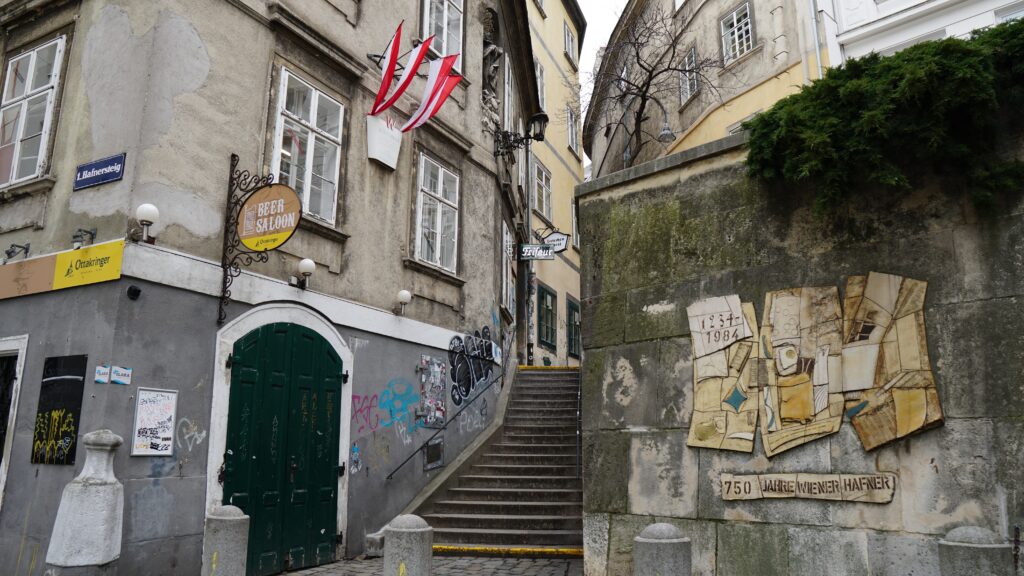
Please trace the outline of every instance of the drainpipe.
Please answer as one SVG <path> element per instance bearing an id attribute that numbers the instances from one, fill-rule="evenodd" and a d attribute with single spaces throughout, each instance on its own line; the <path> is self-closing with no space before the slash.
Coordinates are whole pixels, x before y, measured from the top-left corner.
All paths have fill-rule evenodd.
<path id="1" fill-rule="evenodd" d="M 817 13 L 817 0 L 809 0 L 808 4 L 810 11 L 812 27 L 815 49 L 818 74 L 818 79 L 823 78 L 823 68 L 821 60 L 821 55 L 822 55 L 819 36 Z"/>

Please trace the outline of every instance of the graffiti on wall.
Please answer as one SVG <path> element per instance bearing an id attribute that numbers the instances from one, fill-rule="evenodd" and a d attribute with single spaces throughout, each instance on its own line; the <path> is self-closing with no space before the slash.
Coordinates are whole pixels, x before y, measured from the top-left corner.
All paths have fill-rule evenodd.
<path id="1" fill-rule="evenodd" d="M 490 327 L 486 326 L 472 334 L 453 337 L 449 343 L 449 351 L 448 356 L 452 383 L 451 392 L 452 401 L 457 406 L 461 406 L 465 399 L 469 398 L 473 391 L 490 377 L 495 359 L 495 345 L 491 338 Z"/>
<path id="2" fill-rule="evenodd" d="M 446 373 L 447 369 L 443 361 L 423 354 L 417 369 L 420 378 L 421 412 L 424 427 L 433 428 L 440 428 L 446 423 L 446 387 L 447 380 Z"/>
<path id="3" fill-rule="evenodd" d="M 45 359 L 33 436 L 31 463 L 38 464 L 74 465 L 75 461 L 77 439 L 87 361 L 87 355 L 52 357 Z"/>
<path id="4" fill-rule="evenodd" d="M 421 422 L 416 413 L 420 403 L 420 396 L 411 382 L 403 378 L 396 378 L 389 381 L 385 389 L 379 396 L 379 409 L 385 413 L 385 417 L 380 422 L 381 426 L 394 429 L 398 438 L 406 445 L 411 445 L 415 431 L 421 427 Z"/>
<path id="5" fill-rule="evenodd" d="M 866 451 L 943 423 L 943 415 L 928 354 L 923 311 L 927 282 L 874 272 L 865 276 L 849 277 L 843 302 L 836 287 L 807 287 L 768 292 L 760 330 L 756 324 L 751 303 L 741 303 L 737 295 L 700 300 L 687 308 L 694 351 L 694 410 L 688 445 L 751 452 L 758 421 L 766 454 L 771 456 L 839 431 L 844 414 L 849 418 Z"/>
<path id="6" fill-rule="evenodd" d="M 367 432 L 373 432 L 377 430 L 380 424 L 380 415 L 378 414 L 379 402 L 379 395 L 375 393 L 371 395 L 363 395 L 353 394 L 352 399 L 352 420 L 357 428 L 356 432 L 361 434 Z"/>

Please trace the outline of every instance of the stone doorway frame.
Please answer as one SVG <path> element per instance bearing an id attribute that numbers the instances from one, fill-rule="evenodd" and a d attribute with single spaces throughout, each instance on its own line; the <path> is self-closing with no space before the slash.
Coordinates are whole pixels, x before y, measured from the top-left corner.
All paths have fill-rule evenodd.
<path id="1" fill-rule="evenodd" d="M 2 462 L 0 462 L 0 510 L 2 510 L 5 491 L 6 481 L 10 467 L 17 417 L 20 392 L 23 378 L 29 334 L 0 338 L 0 356 L 17 356 L 11 401 L 10 412 L 8 416 L 8 432 L 3 445 L 0 449 L 2 453 Z"/>
<path id="2" fill-rule="evenodd" d="M 213 381 L 213 397 L 211 406 L 207 468 L 206 513 L 214 507 L 222 505 L 223 487 L 218 480 L 225 450 L 230 390 L 230 370 L 227 366 L 228 359 L 236 342 L 247 334 L 265 325 L 277 323 L 289 323 L 306 327 L 323 337 L 337 352 L 343 363 L 343 368 L 349 379 L 342 385 L 339 433 L 339 464 L 345 462 L 346 474 L 338 479 L 337 502 L 337 530 L 344 535 L 346 542 L 349 537 L 347 526 L 350 430 L 354 365 L 354 354 L 332 323 L 314 310 L 300 305 L 288 303 L 271 303 L 251 309 L 223 326 L 217 333 L 215 347 Z"/>

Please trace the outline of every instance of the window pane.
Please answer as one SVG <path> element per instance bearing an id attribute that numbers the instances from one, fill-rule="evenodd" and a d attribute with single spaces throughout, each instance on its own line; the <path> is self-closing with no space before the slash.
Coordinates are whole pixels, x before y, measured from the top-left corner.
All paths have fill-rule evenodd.
<path id="1" fill-rule="evenodd" d="M 444 0 L 431 0 L 430 4 L 429 19 L 429 27 L 430 33 L 436 37 L 437 42 L 431 45 L 443 51 L 443 43 L 445 40 L 444 15 L 444 10 L 445 4 Z"/>
<path id="2" fill-rule="evenodd" d="M 423 167 L 424 171 L 421 186 L 423 189 L 435 195 L 439 195 L 439 191 L 440 169 L 438 165 L 427 159 L 423 159 Z"/>
<path id="3" fill-rule="evenodd" d="M 0 184 L 7 184 L 11 179 L 11 172 L 13 164 L 15 146 L 19 124 L 21 104 L 5 109 L 0 116 Z"/>
<path id="4" fill-rule="evenodd" d="M 440 266 L 453 272 L 455 268 L 456 239 L 457 225 L 458 214 L 456 210 L 448 206 L 441 205 L 441 235 Z"/>
<path id="5" fill-rule="evenodd" d="M 444 199 L 452 203 L 457 204 L 458 200 L 458 180 L 455 175 L 447 171 L 442 171 L 442 195 Z"/>
<path id="6" fill-rule="evenodd" d="M 447 28 L 446 54 L 462 53 L 462 12 L 453 6 L 449 6 L 449 10 Z M 461 68 L 461 55 L 459 59 L 456 63 L 456 68 Z"/>
<path id="7" fill-rule="evenodd" d="M 19 157 L 16 174 L 18 179 L 34 175 L 38 169 L 39 155 L 39 150 L 41 142 L 41 135 L 21 141 L 21 147 L 19 151 Z"/>
<path id="8" fill-rule="evenodd" d="M 337 172 L 337 161 L 338 147 L 324 139 L 317 137 L 314 141 L 312 176 L 310 180 L 310 191 L 308 211 L 333 222 L 335 213 Z"/>
<path id="9" fill-rule="evenodd" d="M 302 195 L 305 188 L 306 177 L 305 170 L 308 147 L 308 136 L 306 130 L 291 120 L 285 120 L 282 134 L 280 168 L 278 181 L 286 184 L 296 189 Z"/>
<path id="10" fill-rule="evenodd" d="M 26 90 L 26 77 L 28 70 L 31 55 L 27 54 L 12 61 L 9 66 L 5 86 L 4 97 L 4 101 L 23 96 Z"/>
<path id="11" fill-rule="evenodd" d="M 289 74 L 288 76 L 286 94 L 286 102 L 285 106 L 288 111 L 306 121 L 310 121 L 310 113 L 312 101 L 312 90 L 294 77 Z"/>
<path id="12" fill-rule="evenodd" d="M 435 229 L 437 220 L 438 201 L 427 195 L 420 193 L 420 200 L 421 204 L 419 256 L 422 260 L 433 263 L 437 263 L 437 233 Z"/>
<path id="13" fill-rule="evenodd" d="M 332 136 L 340 139 L 341 106 L 329 98 L 323 95 L 319 95 L 318 100 L 316 124 L 317 128 Z"/>
<path id="14" fill-rule="evenodd" d="M 50 84 L 55 72 L 55 64 L 58 44 L 56 42 L 37 51 L 32 78 L 31 90 L 35 90 L 41 88 Z"/>
<path id="15" fill-rule="evenodd" d="M 18 155 L 18 161 L 15 179 L 32 176 L 37 172 L 40 158 L 40 148 L 48 98 L 48 94 L 43 94 L 28 101 L 26 107 L 26 113 L 22 139 Z"/>

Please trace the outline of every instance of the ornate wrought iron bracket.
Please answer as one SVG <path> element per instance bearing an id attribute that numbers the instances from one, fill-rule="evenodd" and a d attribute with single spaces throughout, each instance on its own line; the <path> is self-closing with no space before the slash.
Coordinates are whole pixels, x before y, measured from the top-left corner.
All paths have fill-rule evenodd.
<path id="1" fill-rule="evenodd" d="M 241 273 L 241 266 L 249 266 L 256 262 L 269 262 L 269 252 L 254 252 L 241 248 L 242 244 L 237 231 L 238 220 L 242 206 L 247 199 L 258 191 L 274 183 L 274 174 L 263 176 L 253 175 L 247 170 L 238 170 L 239 158 L 238 154 L 232 154 L 230 159 L 229 184 L 225 214 L 223 247 L 221 265 L 223 271 L 221 296 L 219 304 L 217 325 L 223 325 L 227 316 L 227 307 L 231 299 L 231 284 Z"/>

